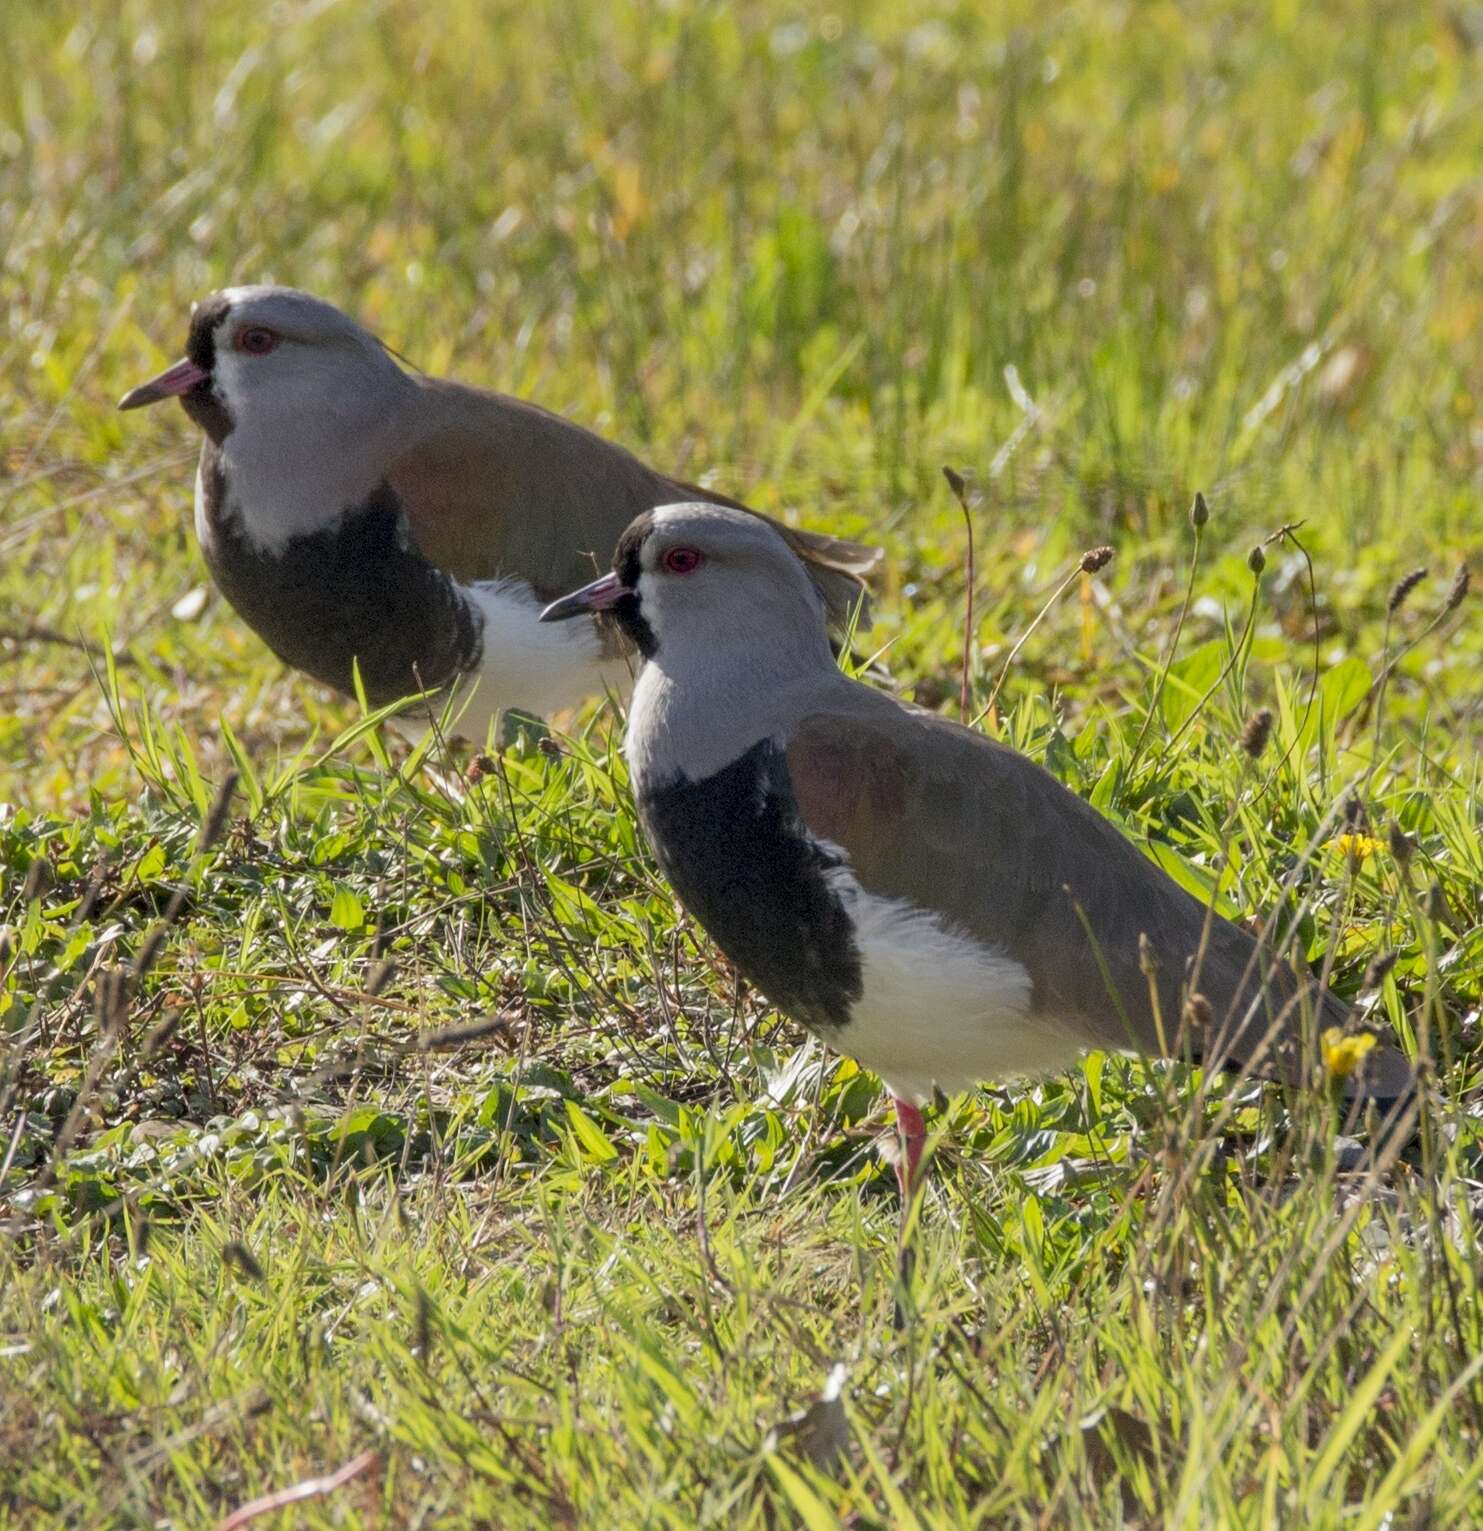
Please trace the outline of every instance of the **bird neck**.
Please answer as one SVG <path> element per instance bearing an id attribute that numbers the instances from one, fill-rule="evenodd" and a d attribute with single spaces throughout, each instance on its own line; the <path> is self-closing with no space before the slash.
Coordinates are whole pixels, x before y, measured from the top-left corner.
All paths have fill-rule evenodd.
<path id="1" fill-rule="evenodd" d="M 733 656 L 719 650 L 703 651 L 689 663 L 676 663 L 661 645 L 655 656 L 645 662 L 636 683 L 629 712 L 625 749 L 634 790 L 641 793 L 681 778 L 701 782 L 726 767 L 763 739 L 785 738 L 799 719 L 821 706 L 836 689 L 849 684 L 835 666 L 826 643 L 820 640 L 821 658 L 811 653 L 801 664 L 796 652 L 755 651 Z"/>
<path id="2" fill-rule="evenodd" d="M 295 398 L 254 399 L 250 408 L 228 406 L 230 429 L 213 445 L 229 486 L 226 506 L 239 518 L 241 535 L 266 554 L 281 554 L 292 540 L 328 530 L 345 514 L 368 501 L 378 490 L 407 430 L 403 404 L 413 383 L 396 368 L 373 389 L 327 391 L 297 408 Z"/>

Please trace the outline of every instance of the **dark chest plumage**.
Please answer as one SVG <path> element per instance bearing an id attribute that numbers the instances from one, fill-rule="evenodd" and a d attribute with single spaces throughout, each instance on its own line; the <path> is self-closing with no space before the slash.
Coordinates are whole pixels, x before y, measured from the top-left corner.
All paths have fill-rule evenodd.
<path id="1" fill-rule="evenodd" d="M 826 874 L 842 862 L 809 834 L 797 813 L 783 753 L 773 741 L 763 740 L 725 769 L 697 782 L 682 778 L 638 795 L 639 815 L 659 865 L 683 903 L 745 977 L 785 1013 L 814 1028 L 833 1029 L 845 1025 L 861 991 L 861 964 L 850 916 Z"/>
<path id="2" fill-rule="evenodd" d="M 228 510 L 229 490 L 216 449 L 208 442 L 201 466 L 208 535 L 202 547 L 216 582 L 228 601 L 284 662 L 349 695 L 357 663 L 369 701 L 378 705 L 422 689 L 446 686 L 479 662 L 481 643 L 481 620 L 448 576 L 429 563 L 409 543 L 396 495 L 385 485 L 324 531 L 293 538 L 280 552 L 259 548 L 244 534 L 239 518 Z"/>

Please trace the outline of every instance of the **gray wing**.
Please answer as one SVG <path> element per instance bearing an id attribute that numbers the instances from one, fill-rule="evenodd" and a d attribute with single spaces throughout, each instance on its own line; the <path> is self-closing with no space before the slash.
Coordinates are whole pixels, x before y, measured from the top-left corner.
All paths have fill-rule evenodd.
<path id="1" fill-rule="evenodd" d="M 1346 1007 L 1260 947 L 1250 934 L 1206 909 L 1135 848 L 1115 826 L 1035 764 L 982 734 L 854 687 L 848 705 L 805 717 L 787 740 L 787 761 L 801 815 L 811 831 L 842 846 L 865 890 L 935 909 L 954 926 L 996 947 L 1025 966 L 1033 983 L 1033 1007 L 1082 1028 L 1089 1046 L 1175 1051 L 1190 986 L 1209 1003 L 1211 1023 L 1191 1023 L 1190 1051 L 1213 1062 L 1271 1058 L 1288 1077 L 1302 1073 L 1300 988 L 1306 987 L 1323 1025 L 1343 1022 Z M 1369 1084 L 1376 1094 L 1400 1094 L 1409 1071 L 1398 1054 L 1387 1060 L 1375 1049 Z M 1166 1049 L 1162 1049 L 1148 978 L 1140 966 L 1140 936 L 1146 934 L 1157 959 L 1156 987 Z"/>

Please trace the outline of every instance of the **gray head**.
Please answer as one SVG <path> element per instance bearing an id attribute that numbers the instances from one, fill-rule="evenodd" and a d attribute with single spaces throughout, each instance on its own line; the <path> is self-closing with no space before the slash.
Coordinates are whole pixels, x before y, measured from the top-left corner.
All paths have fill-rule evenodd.
<path id="1" fill-rule="evenodd" d="M 546 622 L 593 612 L 611 613 L 647 661 L 634 694 L 629 730 L 630 761 L 637 769 L 678 770 L 691 777 L 729 761 L 758 738 L 793 720 L 823 685 L 841 682 L 827 638 L 824 601 L 807 568 L 776 526 L 747 512 L 698 502 L 662 506 L 635 518 L 618 542 L 613 572 L 549 606 L 541 615 Z"/>
<path id="2" fill-rule="evenodd" d="M 175 396 L 209 439 L 207 450 L 227 485 L 225 510 L 256 546 L 279 553 L 291 538 L 329 528 L 385 481 L 387 467 L 406 442 L 416 382 L 399 368 L 380 341 L 334 305 L 292 288 L 250 285 L 217 291 L 193 307 L 185 358 L 125 396 L 118 407 L 129 410 Z M 203 511 L 199 475 L 197 525 L 204 542 L 213 534 Z"/>
<path id="3" fill-rule="evenodd" d="M 832 665 L 822 597 L 799 558 L 774 525 L 752 513 L 701 502 L 660 506 L 639 516 L 626 528 L 615 550 L 613 572 L 546 607 L 540 620 L 555 621 L 595 612 L 609 612 L 646 659 L 668 670 L 684 667 L 710 652 L 730 651 L 755 664 L 761 651 L 784 651 L 795 666 L 821 660 Z"/>
<path id="4" fill-rule="evenodd" d="M 380 412 L 391 407 L 410 382 L 377 338 L 331 303 L 287 286 L 258 285 L 229 288 L 209 295 L 193 307 L 184 359 L 121 399 L 119 408 L 131 409 L 178 396 L 187 412 L 218 444 L 235 429 L 248 426 L 254 434 L 319 435 L 321 451 L 334 443 L 324 436 L 363 429 Z"/>

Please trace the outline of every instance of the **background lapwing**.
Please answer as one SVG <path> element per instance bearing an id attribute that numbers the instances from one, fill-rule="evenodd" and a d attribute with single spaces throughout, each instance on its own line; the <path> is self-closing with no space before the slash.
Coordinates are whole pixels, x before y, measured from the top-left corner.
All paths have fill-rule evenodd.
<path id="1" fill-rule="evenodd" d="M 542 603 L 605 566 L 620 533 L 637 512 L 678 497 L 737 503 L 653 471 L 624 449 L 518 398 L 406 372 L 378 339 L 329 302 L 283 286 L 246 286 L 214 293 L 193 308 L 185 358 L 120 400 L 126 411 L 175 396 L 205 434 L 196 480 L 195 527 L 212 574 L 227 599 L 282 660 L 349 695 L 356 661 L 370 702 L 383 704 L 419 690 L 471 686 L 455 731 L 480 741 L 501 708 L 548 714 L 627 678 L 621 635 L 588 624 L 557 631 L 536 622 Z M 780 537 L 806 561 L 833 619 L 843 619 L 878 551 L 828 537 L 779 527 Z"/>
<path id="2" fill-rule="evenodd" d="M 641 821 L 659 864 L 681 900 L 738 968 L 773 1004 L 884 1078 L 893 1094 L 904 1143 L 902 1190 L 909 1193 L 925 1139 L 919 1104 L 983 1080 L 1054 1071 L 1090 1048 L 1175 1052 L 1187 1016 L 1189 1053 L 1207 1063 L 1271 1068 L 1290 1079 L 1304 1074 L 1302 1007 L 1329 1025 L 1347 1020 L 1343 1003 L 1258 946 L 1253 936 L 1205 910 L 1093 809 L 1033 762 L 979 733 L 879 693 L 839 672 L 827 641 L 824 605 L 803 567 L 773 526 L 729 509 L 696 503 L 663 507 L 637 517 L 618 543 L 614 571 L 548 607 L 544 621 L 609 610 L 645 657 L 629 710 L 626 752 Z M 1407 1096 L 1411 1068 L 1394 1047 L 1375 1046 L 1355 1087 L 1380 1102 Z M 1157 1013 L 1139 954 L 1144 933 L 1157 957 Z"/>

